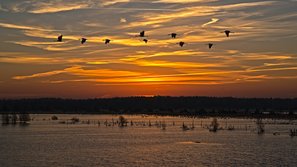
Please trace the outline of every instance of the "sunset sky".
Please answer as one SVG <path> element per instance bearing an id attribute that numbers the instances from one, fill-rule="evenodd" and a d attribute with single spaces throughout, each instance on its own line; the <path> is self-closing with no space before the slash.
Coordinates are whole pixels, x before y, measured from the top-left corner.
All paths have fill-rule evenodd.
<path id="1" fill-rule="evenodd" d="M 168 95 L 173 96 L 224 96 L 247 97 L 297 97 L 297 0 L 256 1 L 252 0 L 114 0 L 0 0 L 0 98 L 41 97 L 90 98 L 98 97 Z M 147 44 L 134 36 L 144 29 L 149 40 Z M 56 37 L 61 34 L 65 35 L 62 43 L 56 42 Z M 233 32 L 228 39 L 222 31 L 227 29 Z M 83 37 L 88 38 L 87 42 L 82 46 L 78 40 Z M 167 35 L 174 32 L 178 34 L 177 39 L 172 39 Z M 182 41 L 186 42 L 185 47 L 179 47 L 176 43 Z M 107 38 L 112 40 L 109 45 L 105 45 L 103 40 Z M 214 47 L 210 50 L 206 44 L 214 42 Z"/>

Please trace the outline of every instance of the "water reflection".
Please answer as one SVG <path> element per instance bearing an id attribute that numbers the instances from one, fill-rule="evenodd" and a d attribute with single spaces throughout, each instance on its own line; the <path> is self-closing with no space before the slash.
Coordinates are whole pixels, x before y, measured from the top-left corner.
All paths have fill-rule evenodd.
<path id="1" fill-rule="evenodd" d="M 48 167 L 55 166 L 293 166 L 297 163 L 295 155 L 297 148 L 296 138 L 289 137 L 289 129 L 296 129 L 296 121 L 278 120 L 262 120 L 265 125 L 265 133 L 259 136 L 257 133 L 257 127 L 256 120 L 250 119 L 217 119 L 219 126 L 219 130 L 215 133 L 210 133 L 207 128 L 213 120 L 212 118 L 200 118 L 170 117 L 131 115 L 123 115 L 126 120 L 127 126 L 119 128 L 119 115 L 56 115 L 59 119 L 52 119 L 52 115 L 30 115 L 33 119 L 26 128 L 19 128 L 19 126 L 3 126 L 0 130 L 0 166 L 6 167 L 15 166 L 44 166 Z M 185 131 L 181 128 L 183 124 L 189 127 L 194 126 L 194 129 Z M 74 117 L 80 120 L 73 124 L 67 123 Z M 235 128 L 233 130 L 228 130 L 229 125 Z M 277 131 L 280 135 L 272 135 Z M 161 128 L 166 124 L 165 129 Z"/>

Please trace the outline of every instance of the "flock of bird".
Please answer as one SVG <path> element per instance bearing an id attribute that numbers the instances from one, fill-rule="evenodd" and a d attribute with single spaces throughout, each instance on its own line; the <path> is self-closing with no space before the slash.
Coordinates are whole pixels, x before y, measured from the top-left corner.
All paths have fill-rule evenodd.
<path id="1" fill-rule="evenodd" d="M 138 36 L 137 34 L 135 37 L 139 37 L 143 39 L 141 40 L 146 43 L 148 43 L 149 40 L 145 37 L 149 37 L 145 35 L 145 31 L 141 31 Z M 226 37 L 229 37 L 230 35 L 230 33 L 235 33 L 228 30 L 226 30 L 221 33 L 225 33 Z M 172 34 L 168 34 L 170 37 L 175 39 L 176 38 L 178 34 L 176 33 L 170 33 Z M 63 35 L 59 35 L 57 39 L 57 42 L 62 42 L 63 40 Z M 83 44 L 87 42 L 87 38 L 81 38 L 80 40 L 81 44 Z M 186 43 L 182 41 L 179 42 L 175 44 L 177 44 L 181 47 L 183 47 Z M 214 44 L 213 43 L 210 43 L 206 44 L 210 50 L 212 48 Z M 112 41 L 109 39 L 105 39 L 103 40 L 105 44 L 108 44 Z"/>

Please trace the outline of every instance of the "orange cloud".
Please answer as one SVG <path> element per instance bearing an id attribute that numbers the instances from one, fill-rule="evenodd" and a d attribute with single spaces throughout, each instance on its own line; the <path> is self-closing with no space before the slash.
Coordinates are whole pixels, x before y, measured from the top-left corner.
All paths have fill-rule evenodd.
<path id="1" fill-rule="evenodd" d="M 72 4 L 68 3 L 62 4 L 53 3 L 55 4 L 41 3 L 37 3 L 36 8 L 37 9 L 30 10 L 29 13 L 39 14 L 46 13 L 54 13 L 63 11 L 67 11 L 86 8 L 90 5 L 84 3 Z"/>

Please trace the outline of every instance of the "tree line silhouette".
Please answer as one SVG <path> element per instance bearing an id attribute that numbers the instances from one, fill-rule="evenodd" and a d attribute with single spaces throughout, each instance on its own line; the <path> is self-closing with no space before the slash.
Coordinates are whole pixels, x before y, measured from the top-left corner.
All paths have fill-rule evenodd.
<path id="1" fill-rule="evenodd" d="M 243 98 L 221 97 L 180 97 L 158 96 L 153 97 L 123 97 L 109 98 L 87 99 L 71 99 L 51 98 L 29 99 L 4 99 L 0 100 L 0 113 L 29 113 L 44 114 L 48 113 L 79 114 L 138 114 L 171 115 L 198 116 L 206 116 L 255 117 L 263 116 L 264 117 L 293 118 L 297 118 L 297 98 L 279 99 L 281 98 Z"/>

